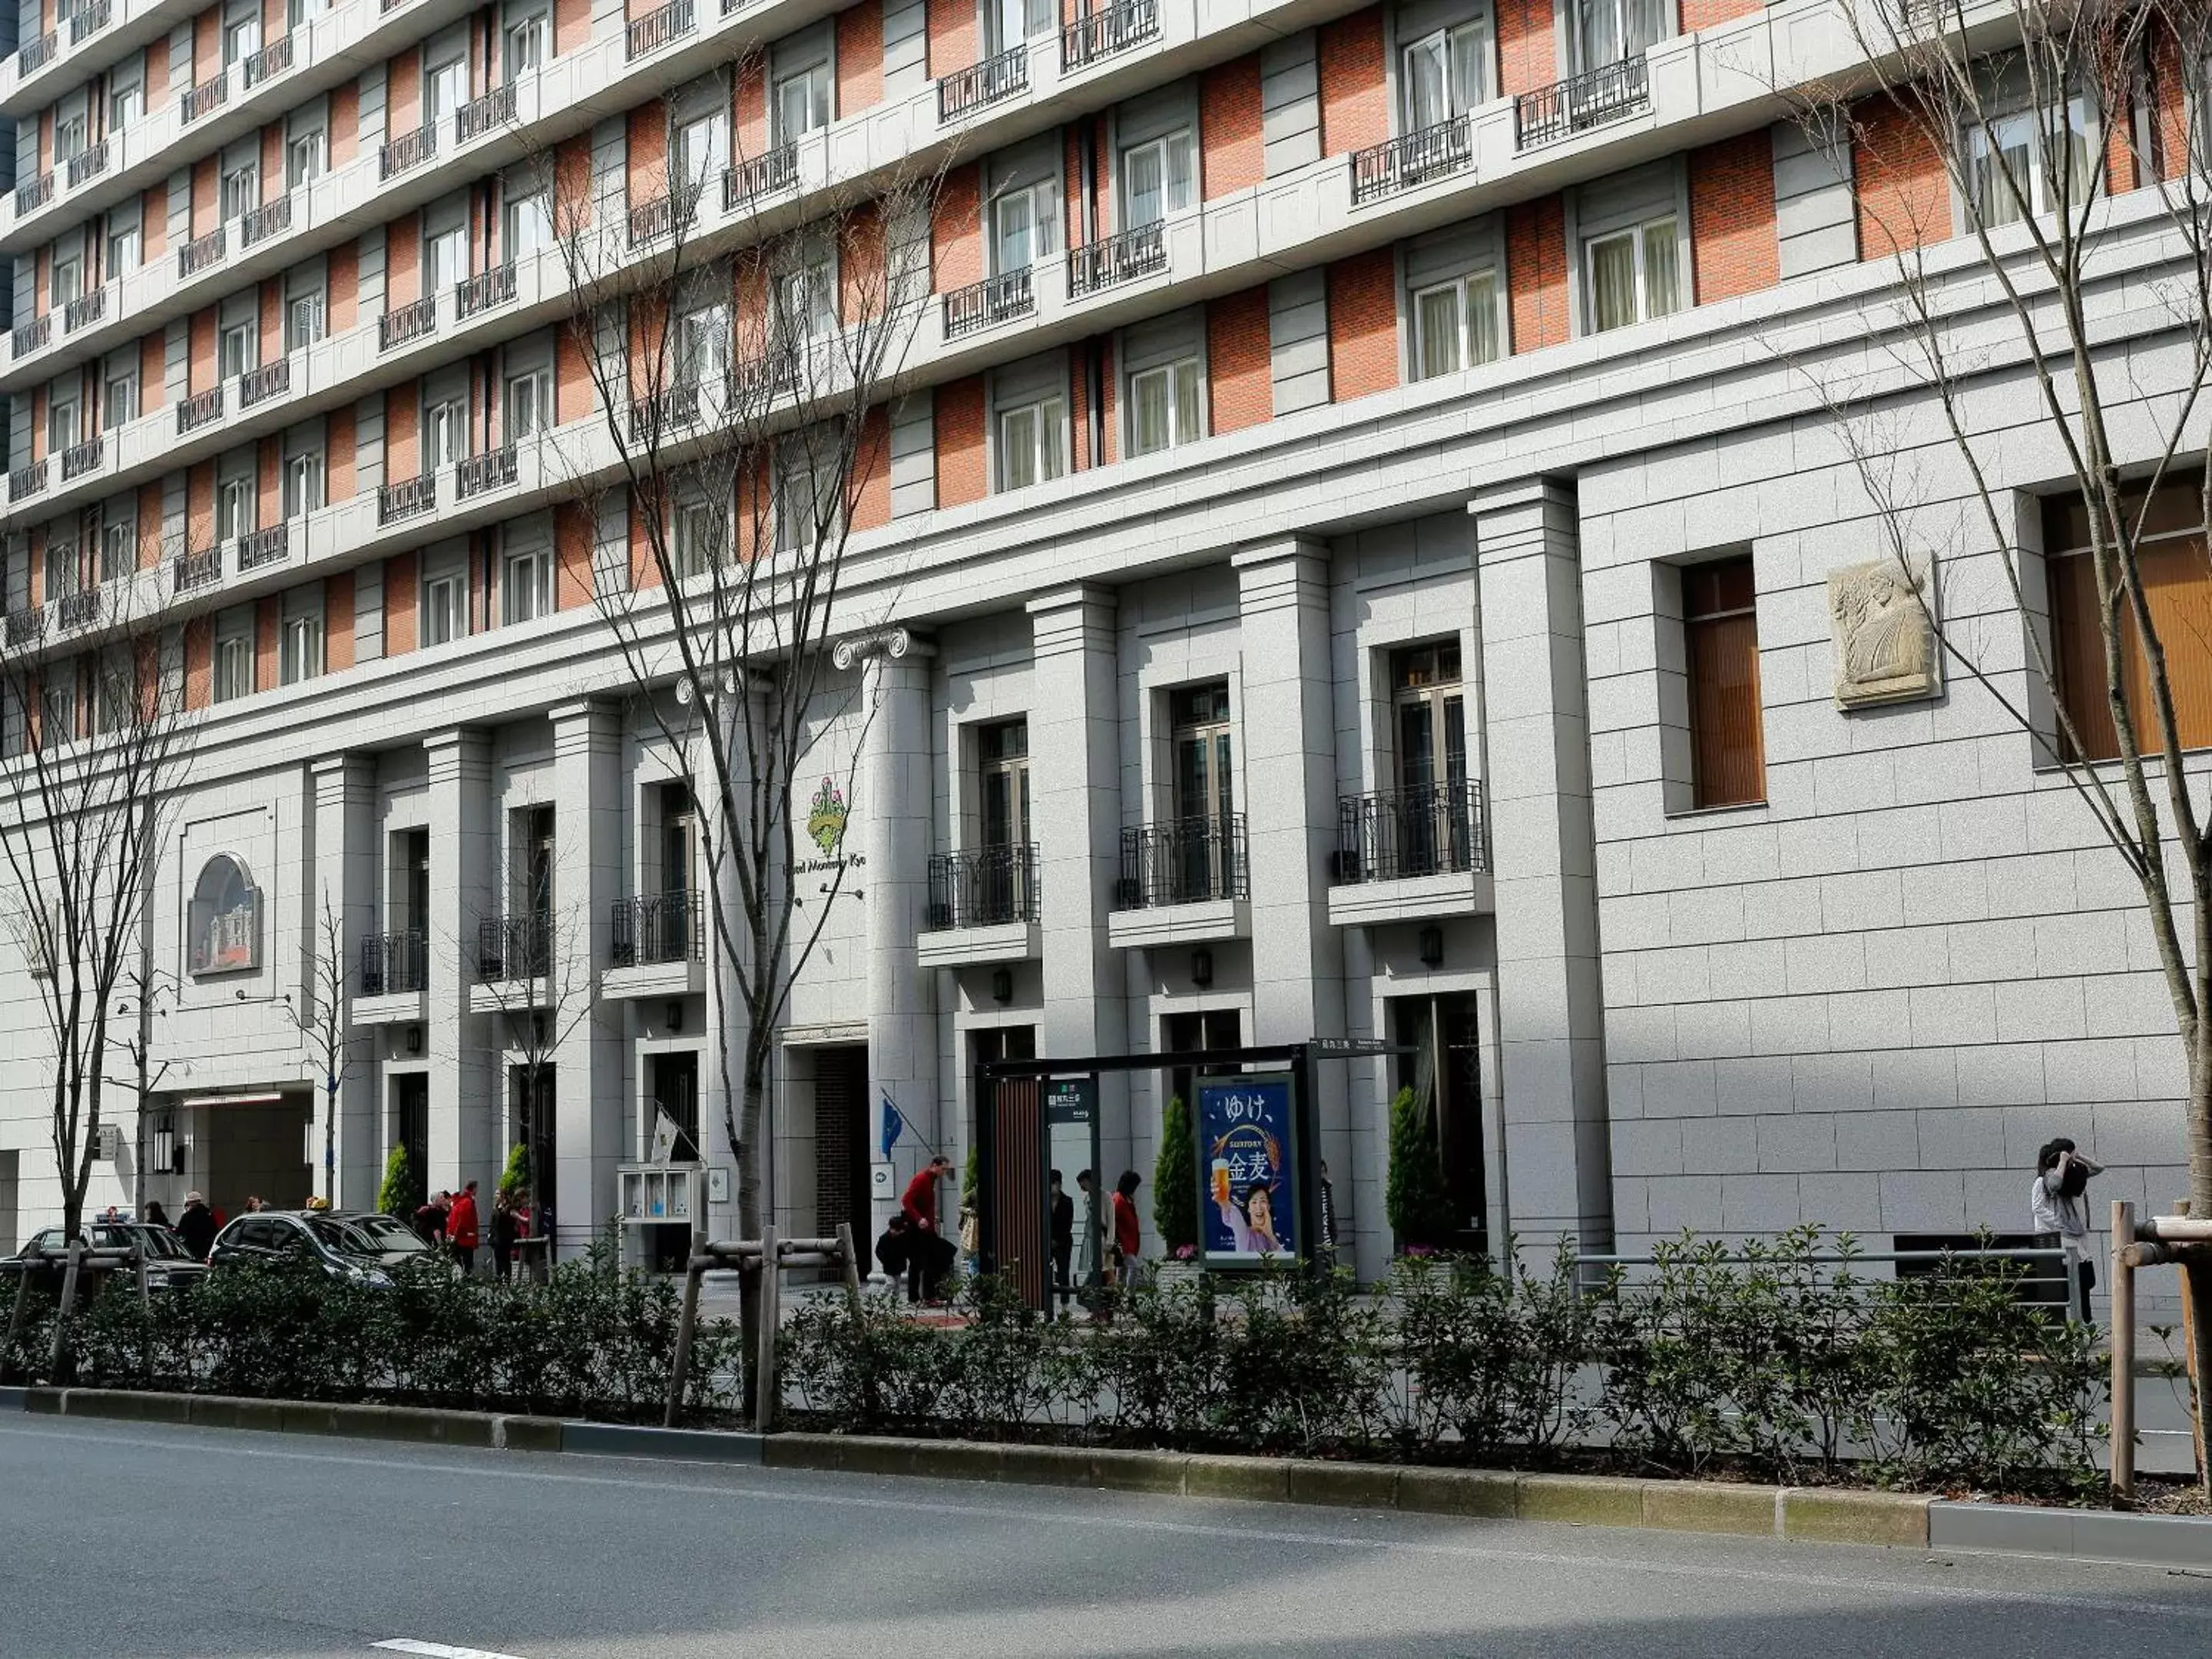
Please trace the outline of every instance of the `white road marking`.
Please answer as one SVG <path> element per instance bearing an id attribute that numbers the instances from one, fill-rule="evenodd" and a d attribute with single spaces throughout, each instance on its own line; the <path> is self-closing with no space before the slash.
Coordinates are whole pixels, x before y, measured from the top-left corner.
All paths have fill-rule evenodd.
<path id="1" fill-rule="evenodd" d="M 483 1650 L 460 1647 L 405 1638 L 397 1638 L 371 1644 L 372 1648 L 410 1655 L 423 1656 L 425 1659 L 517 1659 L 516 1656 L 499 1654 Z"/>

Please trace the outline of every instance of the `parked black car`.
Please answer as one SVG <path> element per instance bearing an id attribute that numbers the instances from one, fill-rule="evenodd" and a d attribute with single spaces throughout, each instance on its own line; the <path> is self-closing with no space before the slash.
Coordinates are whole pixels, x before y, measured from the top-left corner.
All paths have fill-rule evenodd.
<path id="1" fill-rule="evenodd" d="M 118 1249 L 137 1244 L 146 1255 L 149 1290 L 182 1290 L 198 1282 L 208 1271 L 206 1265 L 194 1259 L 179 1236 L 169 1227 L 135 1221 L 100 1221 L 89 1224 L 82 1231 L 96 1249 Z M 27 1262 L 47 1251 L 62 1249 L 67 1241 L 64 1228 L 53 1226 L 41 1230 L 15 1255 L 0 1259 L 0 1275 L 11 1275 L 21 1272 Z"/>
<path id="2" fill-rule="evenodd" d="M 430 1247 L 404 1224 L 382 1213 L 331 1211 L 264 1211 L 233 1218 L 216 1237 L 210 1252 L 210 1266 L 217 1267 L 250 1263 L 313 1262 L 334 1277 L 371 1285 L 390 1285 L 392 1270 L 431 1256 Z"/>

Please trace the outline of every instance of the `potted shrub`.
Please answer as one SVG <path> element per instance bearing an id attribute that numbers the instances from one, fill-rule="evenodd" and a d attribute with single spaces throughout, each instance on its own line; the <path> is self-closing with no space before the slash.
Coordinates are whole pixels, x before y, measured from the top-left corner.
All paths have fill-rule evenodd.
<path id="1" fill-rule="evenodd" d="M 1401 1254 L 1431 1254 L 1449 1243 L 1454 1231 L 1453 1214 L 1443 1173 L 1433 1114 L 1425 1105 L 1417 1103 L 1412 1090 L 1401 1088 L 1391 1103 L 1389 1122 L 1389 1162 L 1385 1195 L 1386 1213 Z"/>
<path id="2" fill-rule="evenodd" d="M 1195 1276 L 1199 1235 L 1197 1170 L 1194 1127 L 1189 1109 L 1180 1097 L 1172 1097 L 1165 1108 L 1153 1175 L 1152 1218 L 1164 1252 L 1159 1277 L 1170 1279 Z"/>

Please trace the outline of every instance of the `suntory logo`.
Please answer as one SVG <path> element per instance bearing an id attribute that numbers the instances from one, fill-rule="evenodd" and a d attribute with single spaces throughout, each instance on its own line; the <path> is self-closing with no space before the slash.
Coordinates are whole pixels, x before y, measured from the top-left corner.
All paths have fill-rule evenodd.
<path id="1" fill-rule="evenodd" d="M 848 808 L 842 793 L 831 779 L 825 776 L 811 799 L 805 827 L 807 833 L 825 859 L 836 856 L 848 818 Z"/>

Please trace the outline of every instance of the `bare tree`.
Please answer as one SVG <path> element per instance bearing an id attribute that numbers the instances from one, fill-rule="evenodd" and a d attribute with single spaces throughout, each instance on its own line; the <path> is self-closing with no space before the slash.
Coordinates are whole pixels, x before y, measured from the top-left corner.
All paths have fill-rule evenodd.
<path id="1" fill-rule="evenodd" d="M 359 1054 L 346 1020 L 346 967 L 343 921 L 325 887 L 315 932 L 315 948 L 304 1002 L 295 1005 L 289 992 L 282 1006 L 299 1032 L 325 1092 L 324 1194 L 333 1208 L 339 1205 L 336 1164 L 337 1127 L 342 1088 Z"/>
<path id="2" fill-rule="evenodd" d="M 0 717 L 8 738 L 0 767 L 11 775 L 12 799 L 0 833 L 9 890 L 9 921 L 28 963 L 45 1037 L 44 1051 L 23 1055 L 39 1065 L 50 1096 L 51 1138 L 66 1232 L 78 1231 L 101 1134 L 112 1044 L 137 1033 L 116 1021 L 117 991 L 150 972 L 145 922 L 159 860 L 189 766 L 196 720 L 184 712 L 182 629 L 131 613 L 129 595 L 153 590 L 153 575 L 137 579 L 59 595 L 32 621 L 31 646 L 52 642 L 55 614 L 68 605 L 91 644 L 79 653 L 9 663 L 0 672 Z M 123 601 L 102 623 L 98 606 Z M 223 918 L 194 916 L 213 931 Z M 195 927 L 193 948 L 210 943 Z"/>
<path id="3" fill-rule="evenodd" d="M 863 617 L 844 599 L 848 540 L 855 527 L 889 519 L 889 409 L 929 292 L 928 228 L 943 170 L 915 163 L 811 194 L 805 223 L 787 222 L 800 155 L 791 144 L 747 154 L 742 131 L 733 161 L 688 154 L 679 129 L 650 200 L 634 189 L 625 213 L 578 176 L 561 179 L 555 222 L 573 299 L 572 336 L 589 368 L 599 419 L 574 465 L 577 520 L 593 538 L 594 598 L 619 645 L 637 708 L 688 769 L 696 801 L 710 977 L 726 1028 L 713 1063 L 726 1139 L 736 1164 L 739 1231 L 754 1237 L 774 1206 L 771 1116 L 775 1030 L 842 889 L 842 809 L 811 813 L 796 798 L 817 773 L 844 774 L 848 800 L 850 763 L 817 760 L 817 736 L 846 714 L 867 719 L 860 695 L 831 660 L 838 635 L 883 617 L 887 599 Z M 793 877 L 801 834 L 811 834 L 829 869 L 802 898 Z M 761 76 L 757 52 L 731 64 L 715 94 L 726 112 L 731 87 Z M 748 1289 L 744 1318 L 756 1352 L 758 1297 Z M 600 538 L 599 526 L 617 522 L 627 533 Z"/>
<path id="4" fill-rule="evenodd" d="M 2183 112 L 2205 110 L 2212 10 L 2179 0 L 2012 0 L 2013 43 L 1992 52 L 1984 21 L 1969 37 L 1963 0 L 1893 0 L 1879 9 L 1841 6 L 1871 67 L 1845 84 L 1820 89 L 1802 112 L 1816 144 L 1849 144 L 1861 162 L 1852 182 L 1867 255 L 1891 254 L 1896 269 L 1895 327 L 1871 331 L 1879 356 L 1862 384 L 1823 376 L 1823 392 L 1878 516 L 1884 554 L 1948 663 L 2033 737 L 2039 763 L 2058 769 L 2140 891 L 2186 1064 L 2185 1160 L 2196 1212 L 2212 1216 L 2212 830 L 2187 750 L 2212 739 L 2196 712 L 2179 709 L 2170 662 L 2212 652 L 2203 623 L 2172 596 L 2208 573 L 2205 533 L 2212 484 L 2203 398 L 2212 362 L 2212 219 L 2208 219 L 2206 131 Z M 2069 662 L 2052 623 L 2057 569 L 2014 529 L 2022 466 L 2056 461 L 2070 508 L 2069 576 L 2095 620 L 2095 647 Z M 2035 401 L 2035 421 L 1998 427 L 1983 398 L 1999 377 L 2025 378 Z M 1964 513 L 1930 511 L 1923 469 L 1949 462 L 1966 477 Z M 2199 1376 L 2212 1373 L 2212 1271 L 2193 1275 Z M 1911 400 L 1893 396 L 1898 383 L 1933 392 L 1933 433 Z M 1962 533 L 1997 552 L 1993 560 L 1948 558 Z M 2194 505 L 2179 526 L 2160 510 L 2177 493 Z"/>

